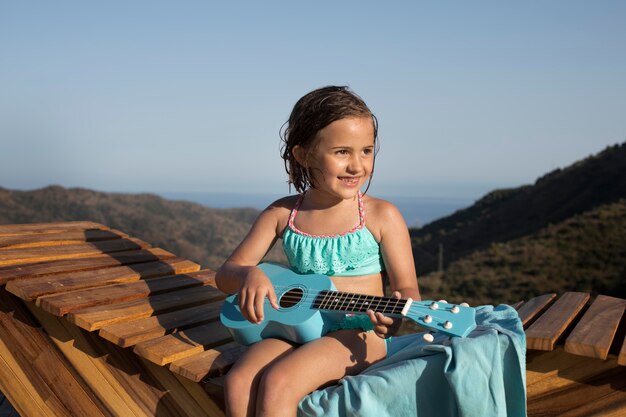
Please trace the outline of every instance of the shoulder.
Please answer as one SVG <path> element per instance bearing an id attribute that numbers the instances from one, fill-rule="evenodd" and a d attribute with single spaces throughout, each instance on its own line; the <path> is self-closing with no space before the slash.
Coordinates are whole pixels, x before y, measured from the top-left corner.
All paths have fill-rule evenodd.
<path id="1" fill-rule="evenodd" d="M 288 223 L 289 217 L 299 198 L 299 195 L 290 195 L 281 198 L 273 202 L 264 209 L 258 217 L 257 222 L 261 221 L 266 222 L 273 222 L 276 226 L 276 233 L 280 235 Z"/>
<path id="2" fill-rule="evenodd" d="M 378 240 L 382 239 L 385 232 L 391 229 L 401 228 L 406 229 L 407 226 L 401 213 L 397 207 L 389 201 L 366 195 L 363 198 L 366 220 L 366 225 Z"/>
<path id="3" fill-rule="evenodd" d="M 367 219 L 372 219 L 372 221 L 378 221 L 380 218 L 382 221 L 395 219 L 399 218 L 402 219 L 402 215 L 397 207 L 389 201 L 377 198 L 367 195 L 363 196 L 363 202 L 366 213 Z"/>

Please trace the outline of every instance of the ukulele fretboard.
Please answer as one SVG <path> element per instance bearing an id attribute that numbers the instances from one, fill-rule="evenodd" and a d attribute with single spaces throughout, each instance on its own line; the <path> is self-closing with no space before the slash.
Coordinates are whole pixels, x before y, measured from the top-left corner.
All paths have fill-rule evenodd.
<path id="1" fill-rule="evenodd" d="M 407 300 L 385 297 L 333 291 L 324 290 L 319 293 L 313 304 L 314 308 L 322 310 L 341 311 L 359 313 L 364 313 L 368 310 L 372 310 L 375 312 L 380 312 L 387 315 L 400 315 Z"/>

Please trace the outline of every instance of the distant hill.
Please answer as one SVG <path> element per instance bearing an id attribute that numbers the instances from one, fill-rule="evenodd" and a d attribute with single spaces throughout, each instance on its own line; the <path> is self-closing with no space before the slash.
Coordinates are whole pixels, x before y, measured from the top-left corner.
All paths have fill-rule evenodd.
<path id="1" fill-rule="evenodd" d="M 179 201 L 169 201 L 152 194 L 133 194 L 105 193 L 79 188 L 68 189 L 58 186 L 51 186 L 31 191 L 16 191 L 0 188 L 0 224 L 86 220 L 98 222 L 144 240 L 155 246 L 161 247 L 178 255 L 195 261 L 206 267 L 213 269 L 218 268 L 244 237 L 259 213 L 257 209 L 211 209 L 195 203 Z M 279 251 L 273 251 L 268 259 L 281 260 L 283 256 Z"/>
<path id="2" fill-rule="evenodd" d="M 425 294 L 430 291 L 447 293 L 482 302 L 493 301 L 512 302 L 544 292 L 571 289 L 609 294 L 623 294 L 626 284 L 626 143 L 613 146 L 563 169 L 556 170 L 538 179 L 535 184 L 512 189 L 498 190 L 491 192 L 471 206 L 421 228 L 410 230 L 416 265 Z M 443 275 L 437 272 L 440 246 L 443 250 Z"/>
<path id="3" fill-rule="evenodd" d="M 532 185 L 493 191 L 469 207 L 418 229 L 410 229 L 413 250 L 423 295 L 427 298 L 439 297 L 481 303 L 513 302 L 544 293 L 574 290 L 626 297 L 626 143 L 613 146 L 563 169 L 556 170 L 540 178 Z M 254 209 L 212 209 L 195 203 L 167 200 L 151 194 L 104 193 L 83 189 L 52 186 L 38 190 L 17 191 L 0 188 L 0 224 L 80 220 L 96 221 L 122 231 L 213 269 L 217 269 L 243 238 L 260 212 Z M 286 261 L 278 244 L 266 259 Z M 439 247 L 443 248 L 443 271 L 438 271 Z"/>

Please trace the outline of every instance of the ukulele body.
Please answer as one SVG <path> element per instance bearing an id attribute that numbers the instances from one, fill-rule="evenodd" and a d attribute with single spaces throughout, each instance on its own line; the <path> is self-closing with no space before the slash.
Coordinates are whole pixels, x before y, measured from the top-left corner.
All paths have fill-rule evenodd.
<path id="1" fill-rule="evenodd" d="M 330 278 L 324 275 L 314 274 L 300 275 L 281 265 L 268 263 L 258 265 L 270 279 L 274 286 L 278 301 L 279 309 L 274 309 L 266 298 L 264 302 L 264 321 L 258 324 L 251 323 L 243 317 L 239 308 L 239 298 L 237 294 L 226 297 L 220 316 L 220 320 L 229 330 L 235 341 L 241 344 L 248 345 L 267 338 L 279 338 L 302 344 L 321 337 L 342 321 L 346 313 L 319 310 L 312 307 L 314 301 L 320 291 L 327 290 L 335 291 L 336 289 Z"/>

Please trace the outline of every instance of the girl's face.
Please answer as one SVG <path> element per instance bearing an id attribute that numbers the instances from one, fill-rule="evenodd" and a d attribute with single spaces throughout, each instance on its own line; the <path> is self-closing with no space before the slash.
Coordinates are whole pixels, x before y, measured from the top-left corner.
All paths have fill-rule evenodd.
<path id="1" fill-rule="evenodd" d="M 294 153 L 301 164 L 310 169 L 315 189 L 342 199 L 354 198 L 362 187 L 368 180 L 372 172 L 374 160 L 374 129 L 371 117 L 351 117 L 338 120 L 330 124 L 318 132 L 313 150 L 307 155 L 302 148 L 296 147 Z"/>

